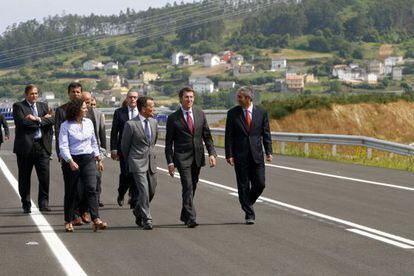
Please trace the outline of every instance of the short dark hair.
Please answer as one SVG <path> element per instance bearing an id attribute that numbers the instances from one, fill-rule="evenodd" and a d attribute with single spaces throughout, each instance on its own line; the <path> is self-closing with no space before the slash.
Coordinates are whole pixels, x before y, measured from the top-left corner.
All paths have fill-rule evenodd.
<path id="1" fill-rule="evenodd" d="M 185 92 L 193 92 L 193 94 L 195 94 L 193 88 L 188 86 L 184 87 L 179 91 L 179 97 L 180 101 Z"/>
<path id="2" fill-rule="evenodd" d="M 238 92 L 242 92 L 243 93 L 245 97 L 249 97 L 250 99 L 254 99 L 253 98 L 254 93 L 252 88 L 251 87 L 243 86 L 238 89 Z"/>
<path id="3" fill-rule="evenodd" d="M 141 112 L 142 108 L 147 107 L 147 101 L 149 100 L 153 100 L 151 101 L 155 100 L 151 97 L 149 96 L 142 96 L 137 99 L 137 107 L 139 112 L 140 110 Z"/>
<path id="4" fill-rule="evenodd" d="M 24 92 L 25 92 L 26 95 L 35 88 L 38 88 L 33 84 L 28 84 L 25 88 Z"/>
<path id="5" fill-rule="evenodd" d="M 80 112 L 83 104 L 85 102 L 81 99 L 74 99 L 69 102 L 66 109 L 66 120 L 70 121 L 74 121 L 76 119 Z"/>
<path id="6" fill-rule="evenodd" d="M 71 90 L 76 88 L 80 88 L 81 90 L 81 92 L 83 92 L 82 89 L 82 85 L 78 82 L 71 82 L 68 86 L 68 91 L 66 92 L 70 93 Z"/>

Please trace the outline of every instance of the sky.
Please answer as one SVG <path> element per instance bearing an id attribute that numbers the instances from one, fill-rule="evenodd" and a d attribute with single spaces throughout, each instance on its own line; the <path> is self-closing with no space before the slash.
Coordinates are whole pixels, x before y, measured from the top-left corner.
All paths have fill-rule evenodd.
<path id="1" fill-rule="evenodd" d="M 175 0 L 69 0 L 0 0 L 0 35 L 6 30 L 7 26 L 10 26 L 15 23 L 24 22 L 33 19 L 38 19 L 40 22 L 44 17 L 56 15 L 62 15 L 63 12 L 67 14 L 89 15 L 89 14 L 93 13 L 97 15 L 105 15 L 118 14 L 121 10 L 125 11 L 128 7 L 135 10 L 135 11 L 146 10 L 150 7 L 161 7 L 168 3 L 173 3 Z M 192 2 L 194 1 L 185 0 L 182 2 Z M 180 4 L 181 0 L 178 0 L 176 2 Z"/>

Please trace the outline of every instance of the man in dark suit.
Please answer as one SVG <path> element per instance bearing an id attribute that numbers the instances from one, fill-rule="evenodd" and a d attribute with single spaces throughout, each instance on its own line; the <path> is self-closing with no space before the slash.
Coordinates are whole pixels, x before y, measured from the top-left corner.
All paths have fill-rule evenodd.
<path id="1" fill-rule="evenodd" d="M 116 109 L 113 116 L 110 140 L 111 159 L 119 161 L 120 165 L 120 170 L 118 191 L 117 202 L 119 206 L 122 206 L 124 201 L 124 197 L 128 189 L 132 188 L 131 191 L 130 208 L 133 210 L 138 200 L 138 192 L 134 190 L 133 186 L 131 186 L 133 182 L 133 176 L 127 171 L 126 166 L 126 161 L 122 153 L 121 144 L 123 129 L 126 122 L 131 119 L 136 117 L 138 115 L 137 102 L 138 96 L 138 92 L 132 90 L 128 92 L 126 100 L 127 105 Z"/>
<path id="2" fill-rule="evenodd" d="M 61 160 L 59 148 L 59 139 L 60 127 L 62 123 L 66 120 L 66 111 L 69 101 L 56 109 L 55 114 L 55 134 L 56 152 L 58 157 L 59 163 Z M 81 217 L 84 222 L 89 223 L 91 222 L 87 211 L 85 207 L 81 204 L 82 192 L 80 186 L 79 188 L 77 202 L 74 204 L 79 208 L 80 214 L 76 214 L 75 222 L 74 220 L 73 225 L 78 225 L 82 224 Z M 73 82 L 68 85 L 68 91 L 67 89 L 68 96 L 70 101 L 76 99 L 81 99 L 82 95 L 82 85 L 77 82 Z M 88 111 L 86 117 L 90 119 L 94 125 L 94 129 L 96 129 L 96 122 L 93 110 L 91 107 L 88 107 Z"/>
<path id="3" fill-rule="evenodd" d="M 13 151 L 17 157 L 19 192 L 24 213 L 31 213 L 30 183 L 33 166 L 35 167 L 39 182 L 38 205 L 40 211 L 50 211 L 49 204 L 49 187 L 50 179 L 49 166 L 52 149 L 52 141 L 54 118 L 50 115 L 47 103 L 38 102 L 38 90 L 35 85 L 30 84 L 25 87 L 25 100 L 18 102 L 13 105 L 13 114 L 15 125 L 15 138 Z"/>
<path id="4" fill-rule="evenodd" d="M 3 114 L 0 114 L 0 147 L 1 149 L 1 145 L 4 141 L 9 139 L 9 129 L 8 124 Z M 3 133 L 1 129 L 1 126 L 3 126 L 4 132 L 4 139 L 3 137 Z"/>
<path id="5" fill-rule="evenodd" d="M 133 212 L 136 218 L 135 220 L 137 225 L 142 226 L 144 230 L 152 230 L 152 217 L 150 213 L 150 208 L 149 204 L 155 194 L 155 190 L 157 183 L 156 174 L 157 170 L 155 150 L 155 145 L 158 137 L 157 122 L 153 117 L 155 110 L 154 100 L 150 97 L 143 96 L 138 98 L 138 105 L 139 115 L 125 123 L 121 142 L 122 152 L 126 162 L 128 171 L 133 175 L 135 188 L 138 192 L 138 201 Z"/>
<path id="6" fill-rule="evenodd" d="M 185 87 L 179 91 L 179 98 L 182 106 L 176 111 L 169 115 L 166 126 L 165 153 L 168 165 L 169 173 L 173 178 L 176 166 L 180 175 L 182 187 L 182 207 L 180 219 L 190 228 L 197 227 L 195 206 L 193 201 L 201 167 L 205 165 L 205 161 L 203 141 L 205 143 L 209 156 L 210 167 L 214 167 L 216 163 L 216 153 L 208 124 L 204 113 L 200 108 L 193 106 L 195 94 L 191 87 Z"/>
<path id="7" fill-rule="evenodd" d="M 268 162 L 272 162 L 272 144 L 268 116 L 266 110 L 252 104 L 253 92 L 250 88 L 242 87 L 237 94 L 237 98 L 239 105 L 229 110 L 227 114 L 225 134 L 225 153 L 227 161 L 230 165 L 235 167 L 240 205 L 245 214 L 246 224 L 255 224 L 255 213 L 253 207 L 254 204 L 265 188 L 265 167 L 263 155 L 263 145 L 265 150 L 266 158 Z"/>

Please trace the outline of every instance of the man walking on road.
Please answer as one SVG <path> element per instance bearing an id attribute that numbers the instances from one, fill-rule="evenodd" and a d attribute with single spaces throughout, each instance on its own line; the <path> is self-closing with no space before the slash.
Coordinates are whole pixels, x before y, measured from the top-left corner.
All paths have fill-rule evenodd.
<path id="1" fill-rule="evenodd" d="M 265 150 L 266 158 L 268 162 L 272 162 L 272 143 L 267 111 L 253 104 L 253 91 L 249 88 L 243 87 L 238 90 L 237 99 L 239 105 L 229 110 L 227 114 L 225 133 L 225 153 L 227 161 L 230 165 L 235 167 L 239 199 L 242 209 L 245 213 L 246 224 L 255 224 L 255 214 L 253 206 L 256 201 L 262 193 L 265 187 L 265 167 L 263 155 L 263 145 Z"/>
<path id="2" fill-rule="evenodd" d="M 9 139 L 9 129 L 8 124 L 3 114 L 0 114 L 0 147 L 1 149 L 1 145 L 4 141 Z M 1 129 L 1 126 L 3 126 L 4 132 L 4 140 L 3 137 L 3 133 Z"/>
<path id="3" fill-rule="evenodd" d="M 49 207 L 50 159 L 52 151 L 52 142 L 54 118 L 51 116 L 47 103 L 38 102 L 38 90 L 35 85 L 31 84 L 26 86 L 25 91 L 25 100 L 18 102 L 13 105 L 13 115 L 15 126 L 15 139 L 13 152 L 17 155 L 19 194 L 21 198 L 23 213 L 31 213 L 31 199 L 30 195 L 31 181 L 31 175 L 34 165 L 39 182 L 38 203 L 39 211 L 46 212 L 51 211 Z"/>
<path id="4" fill-rule="evenodd" d="M 120 170 L 118 191 L 117 202 L 119 206 L 122 206 L 124 202 L 124 197 L 129 188 L 130 189 L 133 182 L 133 176 L 127 172 L 126 167 L 126 162 L 122 152 L 121 145 L 123 130 L 125 123 L 129 120 L 136 117 L 138 115 L 137 102 L 138 96 L 138 92 L 132 90 L 128 92 L 126 100 L 128 105 L 116 109 L 113 116 L 111 132 L 110 138 L 110 142 L 111 158 L 120 162 Z M 138 199 L 138 194 L 132 186 L 131 192 L 132 196 L 130 202 L 130 208 L 134 209 L 135 206 Z"/>
<path id="5" fill-rule="evenodd" d="M 132 174 L 134 179 L 134 190 L 138 190 L 138 200 L 133 212 L 136 218 L 137 225 L 142 226 L 144 230 L 151 230 L 153 227 L 149 204 L 155 194 L 157 165 L 156 165 L 155 146 L 158 134 L 157 125 L 157 121 L 153 118 L 155 110 L 154 100 L 150 97 L 143 96 L 138 99 L 137 104 L 139 115 L 125 123 L 121 143 L 121 148 L 126 164 L 128 172 Z"/>
<path id="6" fill-rule="evenodd" d="M 196 221 L 196 213 L 193 199 L 195 194 L 200 172 L 202 166 L 205 166 L 205 161 L 203 140 L 208 151 L 210 167 L 216 166 L 216 154 L 210 130 L 204 113 L 200 108 L 193 106 L 195 94 L 191 87 L 185 87 L 180 90 L 179 95 L 181 106 L 178 110 L 168 116 L 166 128 L 165 149 L 165 153 L 168 165 L 169 174 L 174 178 L 175 167 L 177 167 L 179 173 L 182 186 L 182 207 L 180 219 L 190 228 L 194 228 L 198 225 Z"/>

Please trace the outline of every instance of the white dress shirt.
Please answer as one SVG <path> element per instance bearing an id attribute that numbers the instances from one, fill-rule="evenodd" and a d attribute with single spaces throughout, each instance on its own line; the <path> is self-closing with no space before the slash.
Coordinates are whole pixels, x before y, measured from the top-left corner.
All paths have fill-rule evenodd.
<path id="1" fill-rule="evenodd" d="M 100 154 L 95 135 L 94 127 L 92 121 L 87 118 L 83 118 L 82 122 L 79 124 L 75 121 L 64 121 L 61 126 L 59 136 L 59 141 L 60 157 L 64 159 L 67 163 L 71 158 L 72 160 L 72 155 L 91 154 L 95 155 L 93 156 L 97 158 Z"/>

